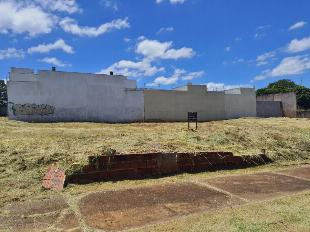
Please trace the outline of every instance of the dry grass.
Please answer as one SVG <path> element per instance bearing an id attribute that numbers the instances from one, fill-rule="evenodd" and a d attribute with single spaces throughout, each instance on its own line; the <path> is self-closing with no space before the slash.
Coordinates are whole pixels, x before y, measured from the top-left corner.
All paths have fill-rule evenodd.
<path id="1" fill-rule="evenodd" d="M 280 199 L 246 205 L 236 208 L 223 209 L 193 216 L 146 228 L 136 231 L 151 232 L 166 232 L 170 231 L 187 232 L 193 231 L 197 232 L 216 231 L 242 231 L 246 232 L 250 231 L 265 232 L 275 232 L 282 231 L 293 232 L 297 231 L 302 232 L 310 231 L 310 222 L 309 218 L 310 212 L 310 192 L 294 195 L 296 196 L 285 197 Z"/>
<path id="2" fill-rule="evenodd" d="M 5 118 L 0 118 L 0 206 L 8 202 L 41 196 L 47 193 L 41 189 L 40 182 L 44 171 L 48 165 L 55 163 L 67 169 L 77 164 L 86 163 L 88 155 L 100 154 L 110 148 L 124 153 L 170 151 L 168 152 L 219 151 L 231 151 L 238 155 L 249 154 L 258 154 L 261 149 L 267 149 L 268 154 L 276 160 L 281 161 L 293 160 L 298 162 L 309 159 L 310 149 L 310 120 L 304 119 L 288 119 L 284 118 L 274 119 L 257 119 L 253 118 L 201 123 L 197 132 L 187 130 L 187 123 L 144 123 L 122 124 L 74 123 L 37 124 L 9 121 Z"/>

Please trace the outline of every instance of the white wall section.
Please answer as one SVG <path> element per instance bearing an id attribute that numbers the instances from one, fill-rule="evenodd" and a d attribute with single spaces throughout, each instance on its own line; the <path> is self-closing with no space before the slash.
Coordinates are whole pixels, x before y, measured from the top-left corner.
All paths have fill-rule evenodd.
<path id="1" fill-rule="evenodd" d="M 142 121 L 144 118 L 144 106 L 143 91 L 138 90 L 134 91 L 131 89 L 136 89 L 136 82 L 123 76 L 112 76 L 101 74 L 87 74 L 51 71 L 39 71 L 37 75 L 27 69 L 18 69 L 12 68 L 10 75 L 10 79 L 8 82 L 8 99 L 9 103 L 8 110 L 9 118 L 17 120 L 45 122 L 54 121 L 83 121 L 106 122 L 123 122 Z"/>

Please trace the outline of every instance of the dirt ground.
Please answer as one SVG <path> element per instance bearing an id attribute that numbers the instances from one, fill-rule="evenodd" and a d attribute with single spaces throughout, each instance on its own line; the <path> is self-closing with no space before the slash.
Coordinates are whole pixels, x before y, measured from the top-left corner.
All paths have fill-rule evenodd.
<path id="1" fill-rule="evenodd" d="M 300 192 L 310 192 L 310 165 L 306 167 L 268 172 L 240 175 L 231 175 L 207 179 L 198 179 L 194 181 L 188 181 L 165 184 L 154 184 L 150 186 L 95 192 L 79 195 L 73 200 L 61 192 L 58 196 L 43 200 L 10 204 L 0 209 L 0 231 L 65 231 L 69 232 L 90 231 L 118 231 L 139 228 L 169 221 L 179 220 L 180 216 L 188 216 L 194 213 L 199 214 L 220 209 L 233 209 L 252 202 L 259 202 L 291 195 Z"/>
<path id="2" fill-rule="evenodd" d="M 231 176 L 223 178 L 218 178 L 212 179 L 207 181 L 207 183 L 218 188 L 222 189 L 235 195 L 241 196 L 241 197 L 251 201 L 256 200 L 263 200 L 285 195 L 296 192 L 302 191 L 310 188 L 310 181 L 303 180 L 299 179 L 293 177 L 270 173 L 260 173 L 256 174 L 237 176 Z"/>
<path id="3" fill-rule="evenodd" d="M 231 206 L 242 203 L 237 199 L 232 197 L 205 187 L 190 183 L 184 183 L 182 184 L 176 184 L 156 185 L 156 186 L 116 191 L 102 192 L 89 195 L 82 199 L 80 207 L 81 212 L 86 221 L 86 223 L 92 227 L 108 230 L 120 230 L 152 223 L 176 216 L 184 215 L 203 210 Z"/>

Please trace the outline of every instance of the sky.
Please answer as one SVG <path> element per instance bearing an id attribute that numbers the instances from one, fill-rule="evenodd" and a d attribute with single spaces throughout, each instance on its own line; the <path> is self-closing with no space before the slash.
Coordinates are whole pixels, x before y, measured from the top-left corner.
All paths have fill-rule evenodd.
<path id="1" fill-rule="evenodd" d="M 138 87 L 171 89 L 189 83 L 207 85 L 209 89 L 218 90 L 239 87 L 250 87 L 261 88 L 272 82 L 285 78 L 310 87 L 310 0 L 154 0 L 0 0 L 0 79 L 6 79 L 11 67 L 24 67 L 39 70 L 48 70 L 55 65 L 59 71 L 67 71 L 91 73 L 108 73 L 112 71 L 116 74 L 126 75 L 128 78 L 137 80 Z"/>

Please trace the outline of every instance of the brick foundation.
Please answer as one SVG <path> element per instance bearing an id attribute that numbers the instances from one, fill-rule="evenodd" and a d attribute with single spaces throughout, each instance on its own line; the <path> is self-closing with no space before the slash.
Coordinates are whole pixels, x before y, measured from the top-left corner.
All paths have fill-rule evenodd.
<path id="1" fill-rule="evenodd" d="M 192 173 L 196 172 L 226 169 L 244 168 L 254 166 L 261 165 L 272 162 L 266 155 L 244 156 L 235 156 L 230 152 L 203 152 L 199 153 L 160 153 L 138 154 L 124 154 L 109 156 L 90 156 L 88 165 L 82 168 L 80 172 L 67 176 L 66 183 L 87 183 L 110 180 L 133 179 L 138 179 L 150 177 L 156 177 L 187 172 Z"/>

